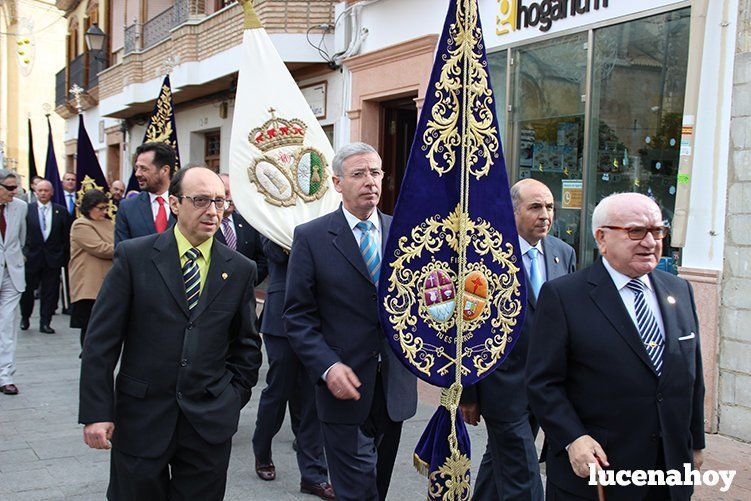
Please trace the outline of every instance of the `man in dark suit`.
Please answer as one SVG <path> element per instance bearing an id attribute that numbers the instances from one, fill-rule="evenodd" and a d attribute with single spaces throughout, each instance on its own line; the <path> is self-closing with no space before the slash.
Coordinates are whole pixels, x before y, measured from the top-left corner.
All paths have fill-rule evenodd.
<path id="1" fill-rule="evenodd" d="M 386 342 L 379 323 L 376 287 L 384 245 L 392 218 L 377 210 L 383 174 L 380 157 L 372 147 L 363 143 L 354 143 L 341 148 L 332 162 L 335 189 L 342 194 L 342 208 L 296 228 L 288 268 L 284 319 L 290 343 L 314 381 L 316 405 L 323 429 L 324 442 L 331 480 L 338 499 L 349 500 L 385 499 L 398 446 L 403 421 L 415 415 L 417 399 L 416 379 L 398 360 Z"/>
<path id="2" fill-rule="evenodd" d="M 29 319 L 34 309 L 34 291 L 39 287 L 40 309 L 40 321 L 39 332 L 53 335 L 55 331 L 51 326 L 51 321 L 59 300 L 61 269 L 68 263 L 70 240 L 69 234 L 70 224 L 66 208 L 52 202 L 53 190 L 52 184 L 46 180 L 40 180 L 37 185 L 36 191 L 37 201 L 29 204 L 26 219 L 27 233 L 23 251 L 26 262 L 25 274 L 26 278 L 26 288 L 20 300 L 21 318 L 21 330 L 27 330 L 30 324 Z"/>
<path id="3" fill-rule="evenodd" d="M 229 208 L 225 211 L 219 230 L 216 234 L 217 240 L 242 254 L 256 263 L 258 272 L 257 283 L 254 285 L 260 284 L 266 277 L 268 273 L 268 267 L 267 260 L 264 254 L 260 235 L 235 209 L 232 199 L 231 189 L 228 174 L 219 174 L 224 184 L 227 198 L 230 203 Z"/>
<path id="4" fill-rule="evenodd" d="M 461 408 L 466 423 L 477 425 L 480 415 L 485 419 L 488 433 L 488 441 L 474 487 L 473 500 L 498 500 L 527 499 L 540 501 L 544 498 L 534 438 L 539 428 L 529 411 L 524 378 L 530 332 L 533 324 L 538 292 L 544 282 L 575 271 L 576 257 L 574 249 L 549 233 L 554 217 L 554 201 L 552 193 L 544 183 L 531 179 L 525 179 L 516 183 L 510 190 L 524 267 L 528 294 L 524 323 L 521 336 L 508 358 L 490 375 L 477 384 L 464 390 Z"/>
<path id="5" fill-rule="evenodd" d="M 262 480 L 275 480 L 276 468 L 273 462 L 271 448 L 273 439 L 280 429 L 289 403 L 297 445 L 296 455 L 301 476 L 301 491 L 315 494 L 324 499 L 334 499 L 334 492 L 328 481 L 328 473 L 324 452 L 321 424 L 315 407 L 313 386 L 299 358 L 292 348 L 286 334 L 282 319 L 284 304 L 289 252 L 262 236 L 264 252 L 268 259 L 270 274 L 261 328 L 269 365 L 266 378 L 266 387 L 261 394 L 253 440 L 256 473 Z M 293 411 L 298 413 L 298 422 L 295 428 Z"/>
<path id="6" fill-rule="evenodd" d="M 176 159 L 174 150 L 169 145 L 159 142 L 149 142 L 141 145 L 136 149 L 135 175 L 142 192 L 136 197 L 122 200 L 118 208 L 115 229 L 115 245 L 129 239 L 163 232 L 174 224 L 174 220 L 169 211 L 168 190 Z"/>
<path id="7" fill-rule="evenodd" d="M 590 469 L 635 470 L 684 470 L 684 463 L 701 467 L 704 442 L 703 403 L 704 389 L 697 317 L 692 290 L 687 281 L 655 269 L 662 252 L 662 240 L 667 234 L 658 205 L 648 197 L 633 192 L 608 196 L 597 205 L 592 216 L 592 229 L 601 257 L 589 268 L 544 284 L 539 298 L 530 343 L 526 377 L 530 404 L 547 437 L 547 497 L 554 500 L 597 499 L 596 487 L 589 482 Z M 604 487 L 607 500 L 689 500 L 693 486 L 613 486 Z"/>
<path id="8" fill-rule="evenodd" d="M 106 449 L 112 446 L 109 500 L 155 500 L 178 499 L 222 500 L 224 494 L 232 437 L 236 433 L 241 408 L 248 402 L 261 363 L 260 340 L 255 328 L 255 303 L 252 286 L 257 276 L 254 263 L 213 240 L 226 204 L 222 182 L 213 171 L 195 166 L 177 172 L 170 185 L 170 207 L 178 221 L 174 228 L 161 234 L 125 241 L 117 248 L 112 270 L 108 273 L 93 310 L 82 355 L 79 420 L 84 426 L 84 441 L 92 448 Z M 117 383 L 113 386 L 113 372 L 120 359 Z"/>
<path id="9" fill-rule="evenodd" d="M 76 174 L 72 172 L 66 172 L 63 176 L 61 183 L 63 188 L 63 193 L 65 201 L 65 207 L 71 220 L 73 220 L 76 216 Z"/>

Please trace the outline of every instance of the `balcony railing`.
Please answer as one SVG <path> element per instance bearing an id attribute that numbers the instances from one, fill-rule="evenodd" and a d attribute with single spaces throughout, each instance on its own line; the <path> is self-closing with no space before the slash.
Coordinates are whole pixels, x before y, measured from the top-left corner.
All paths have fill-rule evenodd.
<path id="1" fill-rule="evenodd" d="M 135 23 L 131 25 L 126 27 L 124 31 L 124 56 L 133 52 L 137 49 L 138 33 L 137 29 L 139 24 Z"/>
<path id="2" fill-rule="evenodd" d="M 67 76 L 66 72 L 67 68 L 63 67 L 64 68 L 57 73 L 55 79 L 56 83 L 55 90 L 55 103 L 56 107 L 61 105 L 65 103 L 67 98 L 66 78 Z"/>
<path id="3" fill-rule="evenodd" d="M 170 7 L 143 24 L 143 50 L 153 46 L 169 37 L 170 30 L 175 26 L 174 8 Z"/>
<path id="4" fill-rule="evenodd" d="M 55 92 L 56 100 L 56 106 L 62 105 L 70 99 L 69 90 L 75 84 L 87 91 L 98 85 L 98 73 L 106 68 L 106 61 L 104 55 L 104 51 L 87 51 L 70 61 L 66 67 L 59 71 L 56 75 L 56 88 Z"/>

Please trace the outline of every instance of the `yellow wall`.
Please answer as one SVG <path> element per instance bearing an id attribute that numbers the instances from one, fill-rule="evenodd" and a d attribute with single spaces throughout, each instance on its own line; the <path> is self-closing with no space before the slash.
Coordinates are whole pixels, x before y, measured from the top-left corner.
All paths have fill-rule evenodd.
<path id="1" fill-rule="evenodd" d="M 51 0 L 37 0 L 33 2 L 15 2 L 15 20 L 9 17 L 10 9 L 5 9 L 0 16 L 0 29 L 5 33 L 22 33 L 24 37 L 0 35 L 0 140 L 4 141 L 6 157 L 18 159 L 17 171 L 25 177 L 28 173 L 28 149 L 27 118 L 31 116 L 34 138 L 34 146 L 37 168 L 43 176 L 47 147 L 47 128 L 43 106 L 48 103 L 51 116 L 54 144 L 59 167 L 64 169 L 64 120 L 54 113 L 55 89 L 55 74 L 65 65 L 65 36 L 67 21 Z M 34 44 L 29 75 L 23 74 L 17 59 L 17 41 L 28 37 Z M 32 20 L 31 35 L 24 34 L 25 20 Z"/>

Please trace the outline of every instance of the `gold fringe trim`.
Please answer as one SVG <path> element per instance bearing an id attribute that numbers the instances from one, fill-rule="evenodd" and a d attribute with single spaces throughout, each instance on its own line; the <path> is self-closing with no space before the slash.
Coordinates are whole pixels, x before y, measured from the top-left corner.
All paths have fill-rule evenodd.
<path id="1" fill-rule="evenodd" d="M 260 20 L 255 12 L 253 5 L 253 0 L 238 0 L 242 6 L 244 11 L 244 29 L 253 29 L 264 28 Z"/>
<path id="2" fill-rule="evenodd" d="M 419 457 L 415 452 L 413 455 L 413 464 L 418 473 L 426 477 L 430 476 L 429 475 L 430 465 Z"/>

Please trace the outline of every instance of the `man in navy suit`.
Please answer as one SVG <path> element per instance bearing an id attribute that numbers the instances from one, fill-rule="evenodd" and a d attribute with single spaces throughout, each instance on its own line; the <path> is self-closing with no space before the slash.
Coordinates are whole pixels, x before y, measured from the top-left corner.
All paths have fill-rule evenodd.
<path id="1" fill-rule="evenodd" d="M 625 470 L 683 470 L 686 463 L 700 469 L 705 445 L 703 414 L 704 388 L 697 316 L 692 290 L 687 281 L 655 269 L 661 256 L 663 239 L 667 234 L 659 207 L 652 199 L 637 193 L 622 193 L 603 198 L 592 214 L 592 229 L 601 257 L 591 267 L 547 283 L 541 289 L 530 342 L 526 376 L 530 406 L 546 434 L 547 499 L 558 500 L 597 499 L 596 487 L 589 483 L 590 469 L 608 468 L 617 472 Z M 613 485 L 604 487 L 607 500 L 689 500 L 694 486 Z"/>
<path id="2" fill-rule="evenodd" d="M 40 288 L 40 332 L 48 334 L 56 333 L 50 324 L 59 299 L 60 279 L 61 270 L 67 263 L 69 255 L 69 216 L 65 207 L 51 202 L 53 191 L 52 183 L 42 179 L 37 185 L 36 193 L 37 201 L 29 204 L 26 219 L 27 233 L 23 251 L 26 261 L 26 288 L 20 300 L 21 318 L 21 330 L 29 329 L 29 319 L 33 311 L 34 303 L 34 290 Z"/>
<path id="3" fill-rule="evenodd" d="M 122 200 L 118 208 L 115 229 L 115 246 L 125 240 L 157 233 L 161 233 L 173 225 L 174 221 L 169 211 L 168 188 L 176 161 L 175 152 L 169 145 L 159 142 L 150 142 L 140 145 L 136 150 L 135 176 L 142 191 L 137 197 Z"/>
<path id="4" fill-rule="evenodd" d="M 417 401 L 416 378 L 401 364 L 386 342 L 379 321 L 376 288 L 384 242 L 387 238 L 391 218 L 376 209 L 380 196 L 383 173 L 381 159 L 372 147 L 363 143 L 354 143 L 341 148 L 332 162 L 334 187 L 342 196 L 342 208 L 296 228 L 288 268 L 284 319 L 290 343 L 309 373 L 315 385 L 316 406 L 322 425 L 330 477 L 338 500 L 385 500 L 401 433 L 402 422 L 415 414 Z"/>
<path id="5" fill-rule="evenodd" d="M 219 174 L 224 184 L 227 198 L 230 203 L 229 207 L 224 213 L 220 228 L 216 233 L 217 240 L 247 257 L 256 263 L 258 275 L 256 285 L 260 284 L 268 274 L 268 264 L 264 253 L 260 235 L 235 209 L 232 199 L 230 183 L 228 174 Z"/>
<path id="6" fill-rule="evenodd" d="M 523 499 L 540 501 L 544 498 L 534 439 L 538 429 L 529 411 L 524 378 L 530 332 L 533 324 L 538 293 L 543 283 L 575 271 L 576 257 L 574 249 L 549 233 L 554 217 L 554 197 L 546 185 L 534 179 L 525 179 L 516 183 L 510 190 L 527 284 L 527 304 L 522 334 L 510 355 L 492 374 L 475 385 L 464 389 L 461 407 L 465 421 L 475 426 L 481 414 L 485 420 L 488 433 L 488 441 L 474 487 L 473 500 L 500 500 Z"/>

